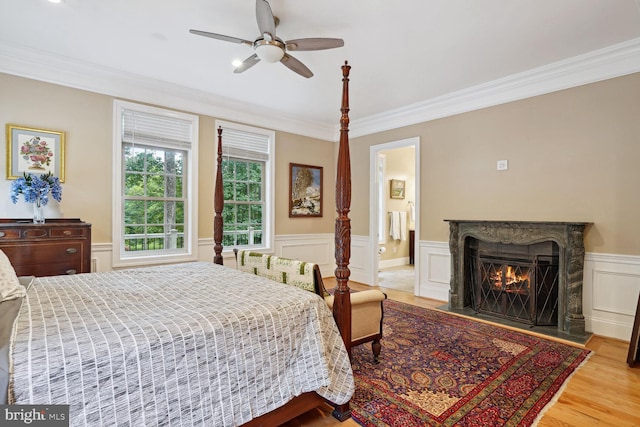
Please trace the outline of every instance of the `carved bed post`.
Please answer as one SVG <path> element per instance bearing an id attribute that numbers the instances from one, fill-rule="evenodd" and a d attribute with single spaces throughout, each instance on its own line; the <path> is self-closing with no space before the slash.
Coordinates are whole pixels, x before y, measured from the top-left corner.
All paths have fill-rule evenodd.
<path id="1" fill-rule="evenodd" d="M 346 61 L 342 68 L 343 80 L 342 103 L 341 110 L 339 151 L 337 165 L 336 190 L 336 210 L 338 214 L 335 225 L 335 252 L 336 266 L 335 275 L 337 284 L 335 289 L 333 311 L 335 320 L 340 331 L 349 356 L 351 358 L 351 306 L 348 282 L 350 271 L 348 267 L 350 258 L 351 230 L 349 215 L 351 199 L 351 176 L 348 132 L 349 118 L 349 98 L 348 87 L 350 67 Z"/>
<path id="2" fill-rule="evenodd" d="M 223 228 L 222 212 L 224 205 L 224 201 L 222 175 L 222 128 L 218 127 L 218 132 L 217 159 L 216 177 L 215 181 L 214 196 L 214 209 L 215 213 L 214 220 L 214 255 L 213 262 L 216 264 L 223 265 L 223 258 L 221 254 L 223 248 L 222 244 Z"/>

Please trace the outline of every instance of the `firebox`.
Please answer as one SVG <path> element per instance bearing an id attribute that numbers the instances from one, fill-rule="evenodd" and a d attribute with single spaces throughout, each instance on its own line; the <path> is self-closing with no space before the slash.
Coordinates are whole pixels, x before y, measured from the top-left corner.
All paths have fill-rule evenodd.
<path id="1" fill-rule="evenodd" d="M 551 241 L 527 245 L 506 244 L 485 242 L 472 238 L 468 238 L 466 248 L 468 272 L 466 276 L 470 282 L 467 287 L 472 307 L 476 312 L 509 319 L 515 321 L 540 326 L 558 325 L 559 252 L 557 244 Z"/>

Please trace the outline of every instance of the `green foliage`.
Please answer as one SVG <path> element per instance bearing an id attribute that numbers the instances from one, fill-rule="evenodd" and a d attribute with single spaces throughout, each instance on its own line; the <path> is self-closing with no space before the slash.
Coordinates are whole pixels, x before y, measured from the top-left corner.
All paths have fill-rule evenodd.
<path id="1" fill-rule="evenodd" d="M 184 152 L 150 147 L 126 145 L 124 149 L 124 158 L 125 180 L 124 190 L 125 230 L 125 249 L 130 250 L 158 250 L 169 246 L 168 237 L 172 229 L 184 233 L 183 166 Z M 180 237 L 178 247 L 182 247 L 184 238 Z"/>
<path id="2" fill-rule="evenodd" d="M 251 244 L 249 236 L 253 236 L 253 245 L 262 244 L 262 225 L 264 205 L 263 188 L 264 162 L 228 158 L 222 162 L 223 186 L 225 205 L 222 213 L 224 226 L 223 231 L 223 246 L 239 246 Z"/>

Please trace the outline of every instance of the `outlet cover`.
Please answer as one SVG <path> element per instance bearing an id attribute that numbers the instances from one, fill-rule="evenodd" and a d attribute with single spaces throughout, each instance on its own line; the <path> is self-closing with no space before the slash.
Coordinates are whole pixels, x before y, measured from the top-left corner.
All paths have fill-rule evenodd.
<path id="1" fill-rule="evenodd" d="M 497 170 L 500 171 L 504 171 L 508 170 L 508 161 L 506 160 L 498 160 L 497 163 Z"/>

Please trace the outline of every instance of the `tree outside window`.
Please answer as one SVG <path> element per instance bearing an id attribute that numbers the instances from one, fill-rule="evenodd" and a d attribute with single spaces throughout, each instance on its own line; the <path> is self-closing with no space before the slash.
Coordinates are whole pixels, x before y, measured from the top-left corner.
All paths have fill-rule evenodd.
<path id="1" fill-rule="evenodd" d="M 223 231 L 223 246 L 228 247 L 246 246 L 247 247 L 263 245 L 263 221 L 265 205 L 264 199 L 264 182 L 265 162 L 233 158 L 223 159 L 222 168 L 224 197 L 225 205 L 222 213 L 224 226 Z"/>
<path id="2" fill-rule="evenodd" d="M 184 212 L 186 200 L 183 193 L 184 182 L 183 171 L 184 153 L 177 150 L 169 150 L 155 147 L 135 146 L 131 144 L 125 144 L 123 152 L 125 173 L 124 194 L 124 251 L 147 251 L 184 248 L 185 217 Z"/>

